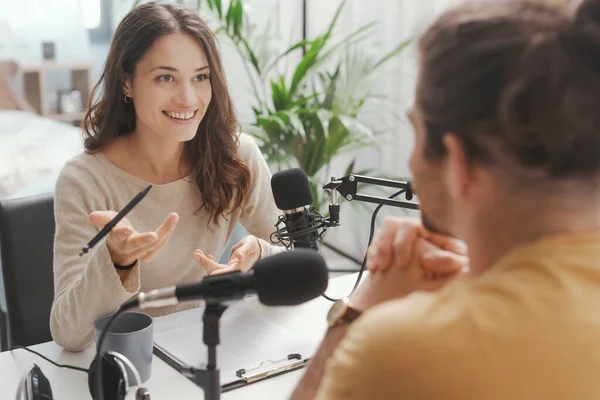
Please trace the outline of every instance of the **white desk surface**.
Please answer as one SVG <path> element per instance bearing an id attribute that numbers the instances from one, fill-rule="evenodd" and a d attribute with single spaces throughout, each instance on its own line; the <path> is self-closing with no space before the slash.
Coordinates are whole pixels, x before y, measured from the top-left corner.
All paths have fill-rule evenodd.
<path id="1" fill-rule="evenodd" d="M 0 398 L 5 399 L 14 399 L 19 381 L 25 372 L 35 363 L 39 366 L 50 381 L 55 400 L 91 400 L 87 382 L 87 375 L 79 371 L 56 367 L 35 355 L 20 349 L 12 352 L 0 353 Z M 312 338 L 321 338 L 326 330 L 326 314 L 332 303 L 320 297 L 300 306 L 292 307 L 264 307 L 254 298 L 246 300 L 253 311 L 284 327 Z M 151 378 L 143 385 L 149 389 L 152 400 L 191 399 L 204 399 L 203 390 L 154 355 Z M 250 399 L 264 399 L 273 400 L 289 398 L 305 370 L 301 369 L 221 394 L 223 400 Z M 58 363 L 88 368 L 94 356 L 94 346 L 90 347 L 80 353 L 72 353 L 64 350 L 53 342 L 49 342 L 30 347 Z M 347 295 L 352 288 L 356 279 L 355 273 L 330 280 L 327 292 L 331 297 L 341 297 Z M 198 340 L 202 340 L 202 333 L 198 331 Z"/>

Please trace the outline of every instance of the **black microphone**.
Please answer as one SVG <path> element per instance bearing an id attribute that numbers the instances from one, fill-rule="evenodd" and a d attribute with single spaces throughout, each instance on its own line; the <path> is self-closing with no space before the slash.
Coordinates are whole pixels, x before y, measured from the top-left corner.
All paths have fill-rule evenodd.
<path id="1" fill-rule="evenodd" d="M 125 310 L 136 307 L 143 309 L 174 305 L 180 302 L 203 299 L 208 303 L 224 303 L 243 299 L 246 295 L 256 293 L 261 303 L 268 306 L 286 306 L 302 304 L 323 294 L 327 288 L 328 282 L 328 272 L 325 261 L 322 256 L 311 250 L 304 249 L 292 252 L 284 252 L 258 261 L 249 272 L 237 272 L 206 277 L 199 282 L 174 286 L 152 290 L 146 293 L 142 292 L 122 305 L 120 309 Z"/>
<path id="2" fill-rule="evenodd" d="M 318 240 L 319 236 L 318 231 L 315 226 L 317 216 L 311 213 L 310 207 L 313 199 L 307 175 L 301 168 L 295 168 L 278 172 L 273 175 L 271 181 L 271 185 L 274 199 L 277 207 L 284 212 L 284 216 L 280 217 L 280 221 L 284 222 L 288 234 L 294 249 L 303 248 L 309 248 L 318 251 Z"/>

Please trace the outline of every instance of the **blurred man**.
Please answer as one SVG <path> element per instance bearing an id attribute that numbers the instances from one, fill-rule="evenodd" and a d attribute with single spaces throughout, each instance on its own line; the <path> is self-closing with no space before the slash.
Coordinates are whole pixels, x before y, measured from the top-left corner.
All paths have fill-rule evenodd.
<path id="1" fill-rule="evenodd" d="M 600 0 L 586 0 L 573 17 L 542 2 L 514 1 L 480 2 L 459 7 L 441 16 L 420 40 L 420 71 L 415 103 L 409 114 L 416 138 L 410 164 L 421 206 L 423 225 L 411 220 L 387 219 L 368 252 L 370 276 L 352 297 L 334 305 L 328 317 L 331 327 L 292 399 L 545 399 L 599 399 L 600 339 L 600 175 Z M 465 246 L 450 237 L 461 238 L 468 246 L 468 260 Z"/>

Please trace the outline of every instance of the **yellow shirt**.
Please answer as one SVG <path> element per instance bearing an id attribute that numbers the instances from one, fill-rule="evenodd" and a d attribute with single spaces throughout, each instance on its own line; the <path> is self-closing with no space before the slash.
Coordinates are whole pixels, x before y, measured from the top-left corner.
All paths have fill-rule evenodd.
<path id="1" fill-rule="evenodd" d="M 382 304 L 365 314 L 355 322 L 327 365 L 326 373 L 317 398 L 322 400 L 413 399 L 544 399 L 600 399 L 600 233 L 593 235 L 549 237 L 531 245 L 514 250 L 481 277 L 468 281 L 456 281 L 435 294 L 415 293 L 403 299 Z"/>

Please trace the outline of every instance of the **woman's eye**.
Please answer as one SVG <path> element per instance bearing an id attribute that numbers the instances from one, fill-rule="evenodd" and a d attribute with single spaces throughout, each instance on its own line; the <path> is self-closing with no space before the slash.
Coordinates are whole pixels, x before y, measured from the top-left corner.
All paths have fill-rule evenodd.
<path id="1" fill-rule="evenodd" d="M 210 77 L 210 75 L 204 74 L 200 75 L 199 74 L 196 78 L 196 81 L 202 82 L 209 79 Z"/>
<path id="2" fill-rule="evenodd" d="M 162 75 L 157 78 L 157 80 L 160 82 L 171 82 L 173 79 L 173 77 L 169 75 Z"/>

